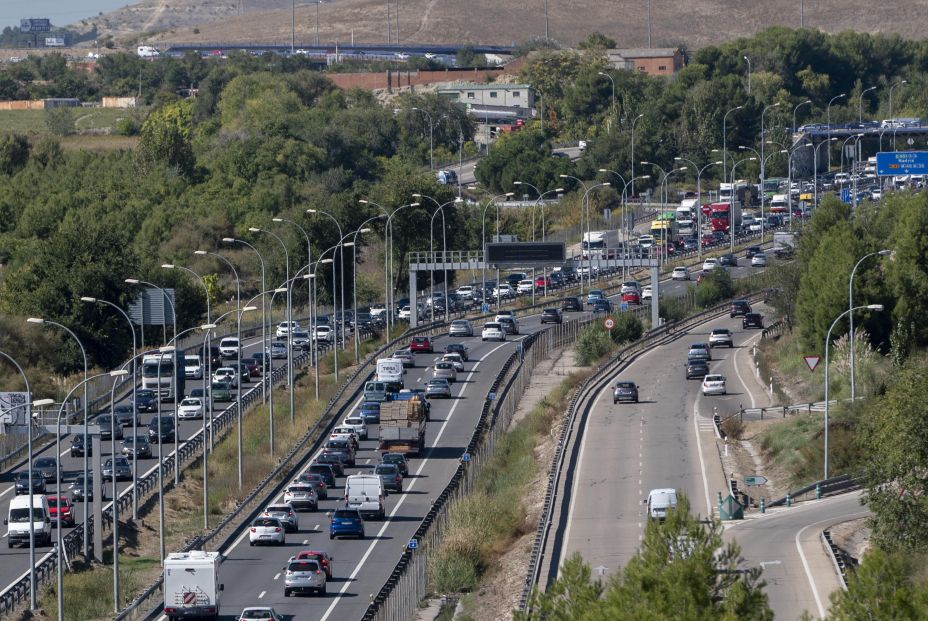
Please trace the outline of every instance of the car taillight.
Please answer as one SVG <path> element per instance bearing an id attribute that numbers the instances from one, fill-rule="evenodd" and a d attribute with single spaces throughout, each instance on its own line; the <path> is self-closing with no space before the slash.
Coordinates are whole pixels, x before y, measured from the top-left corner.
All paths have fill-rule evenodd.
<path id="1" fill-rule="evenodd" d="M 279 532 L 282 530 L 278 527 L 276 527 L 275 530 L 275 532 Z"/>
<path id="2" fill-rule="evenodd" d="M 257 533 L 256 528 L 253 527 L 250 529 L 252 533 Z"/>

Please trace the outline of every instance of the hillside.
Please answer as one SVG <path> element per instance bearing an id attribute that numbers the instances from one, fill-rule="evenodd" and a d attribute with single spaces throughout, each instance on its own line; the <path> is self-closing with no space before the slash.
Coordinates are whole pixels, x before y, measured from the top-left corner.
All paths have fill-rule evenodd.
<path id="1" fill-rule="evenodd" d="M 83 29 L 96 25 L 102 34 L 112 33 L 120 42 L 245 42 L 256 41 L 290 43 L 290 2 L 286 0 L 144 0 L 140 3 L 85 20 L 76 26 Z M 537 0 L 534 5 L 490 0 L 395 0 L 390 9 L 399 6 L 400 41 L 423 43 L 482 43 L 511 44 L 544 35 L 544 2 Z M 763 3 L 732 0 L 652 0 L 652 46 L 685 45 L 691 49 L 752 34 L 769 26 L 799 26 L 799 2 L 795 0 L 769 0 Z M 615 39 L 620 47 L 647 47 L 647 0 L 617 0 L 608 4 L 592 0 L 548 1 L 550 37 L 570 46 L 597 30 Z M 907 38 L 920 38 L 928 28 L 928 15 L 920 4 L 905 0 L 885 0 L 877 13 L 868 0 L 823 0 L 805 4 L 805 26 L 832 32 L 851 30 L 873 33 L 896 33 Z M 318 5 L 320 42 L 387 42 L 386 4 L 380 0 L 336 0 Z M 300 1 L 296 9 L 296 45 L 313 41 L 317 4 Z M 395 29 L 396 17 L 391 9 L 391 20 Z"/>

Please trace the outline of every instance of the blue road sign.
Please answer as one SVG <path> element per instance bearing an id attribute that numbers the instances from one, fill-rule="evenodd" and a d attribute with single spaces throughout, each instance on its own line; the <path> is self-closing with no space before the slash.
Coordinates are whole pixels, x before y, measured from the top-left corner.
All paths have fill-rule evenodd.
<path id="1" fill-rule="evenodd" d="M 491 401 L 495 400 L 496 394 L 495 392 L 489 392 L 487 398 L 490 402 Z"/>
<path id="2" fill-rule="evenodd" d="M 620 311 L 623 312 L 627 312 L 629 309 L 629 304 L 626 302 L 621 302 L 620 305 Z"/>
<path id="3" fill-rule="evenodd" d="M 852 197 L 851 188 L 843 188 L 840 193 L 840 200 L 849 205 L 852 201 Z"/>
<path id="4" fill-rule="evenodd" d="M 471 458 L 470 454 L 466 452 L 462 454 L 461 459 L 462 462 L 468 462 L 472 459 Z"/>
<path id="5" fill-rule="evenodd" d="M 877 175 L 882 176 L 907 175 L 914 174 L 919 175 L 924 174 L 928 174 L 928 152 L 924 151 L 907 151 L 897 152 L 881 152 L 877 153 Z"/>
<path id="6" fill-rule="evenodd" d="M 408 541 L 407 548 L 411 550 L 413 550 L 417 549 L 418 545 L 418 543 L 417 539 L 413 538 Z"/>

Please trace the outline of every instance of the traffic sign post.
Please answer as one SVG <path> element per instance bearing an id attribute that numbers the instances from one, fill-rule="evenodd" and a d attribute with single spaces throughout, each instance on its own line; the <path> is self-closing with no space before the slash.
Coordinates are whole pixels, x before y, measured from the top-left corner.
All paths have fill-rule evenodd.
<path id="1" fill-rule="evenodd" d="M 418 540 L 414 538 L 413 538 L 409 540 L 407 544 L 407 548 L 411 550 L 414 550 L 418 548 Z"/>
<path id="2" fill-rule="evenodd" d="M 810 370 L 810 372 L 814 372 L 819 363 L 822 357 L 819 356 L 802 356 L 805 363 Z"/>
<path id="3" fill-rule="evenodd" d="M 744 477 L 744 481 L 745 485 L 750 486 L 755 486 L 764 485 L 769 481 L 766 477 L 758 475 L 753 475 Z"/>
<path id="4" fill-rule="evenodd" d="M 877 176 L 914 175 L 928 174 L 928 151 L 905 151 L 901 152 L 896 151 L 892 152 L 881 152 L 877 153 Z"/>
<path id="5" fill-rule="evenodd" d="M 626 302 L 621 302 L 620 305 L 620 311 L 623 312 L 627 312 L 629 309 L 629 304 Z"/>
<path id="6" fill-rule="evenodd" d="M 604 323 L 604 325 L 605 329 L 610 330 L 615 326 L 615 320 L 611 318 L 607 318 Z"/>

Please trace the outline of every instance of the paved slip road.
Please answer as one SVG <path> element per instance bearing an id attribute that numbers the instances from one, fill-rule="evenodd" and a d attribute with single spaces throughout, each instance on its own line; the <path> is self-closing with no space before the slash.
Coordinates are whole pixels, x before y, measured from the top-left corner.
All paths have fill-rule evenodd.
<path id="1" fill-rule="evenodd" d="M 4 541 L 8 535 L 5 529 L 0 539 L 0 592 L 28 572 L 29 547 L 9 548 Z M 71 458 L 70 453 L 71 436 L 62 436 L 61 443 L 62 495 L 70 495 L 69 487 L 76 477 L 83 472 L 83 457 Z M 15 471 L 26 470 L 26 465 L 0 476 L 0 513 L 6 518 L 10 501 L 14 496 L 12 478 Z M 179 420 L 177 438 L 184 442 L 202 429 L 203 419 Z M 157 468 L 158 445 L 152 442 L 152 458 L 138 460 L 138 479 Z M 243 359 L 260 350 L 261 336 L 243 340 Z M 138 434 L 148 434 L 147 424 L 157 413 L 141 412 Z M 77 524 L 83 523 L 85 510 L 90 508 L 79 502 L 74 504 Z M 228 403 L 218 402 L 214 405 L 214 417 L 218 415 L 234 402 L 235 392 L 233 390 L 233 401 Z M 161 414 L 173 416 L 173 400 L 161 403 Z M 106 441 L 102 443 L 101 455 L 104 461 L 111 455 L 110 442 Z M 165 442 L 162 453 L 166 458 L 176 449 L 176 443 Z M 52 444 L 40 453 L 40 457 L 54 457 L 56 446 Z M 202 380 L 187 379 L 187 393 L 193 388 L 202 387 Z M 36 551 L 37 562 L 49 553 L 50 547 L 38 547 Z M 108 481 L 104 507 L 108 507 L 112 499 L 111 485 Z M 117 483 L 119 493 L 132 486 L 130 480 Z M 242 395 L 257 386 L 256 382 L 242 384 Z M 47 483 L 47 495 L 55 495 L 57 488 L 55 483 Z M 286 359 L 273 360 L 274 368 L 285 365 Z M 132 436 L 132 426 L 123 428 L 124 436 Z M 128 397 L 116 403 L 131 403 L 131 391 Z M 121 449 L 121 441 L 117 440 L 116 445 L 117 454 Z M 165 477 L 173 481 L 173 473 Z M 70 532 L 71 528 L 63 528 L 64 533 Z M 53 543 L 57 536 L 53 533 Z"/>

